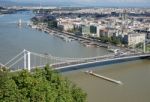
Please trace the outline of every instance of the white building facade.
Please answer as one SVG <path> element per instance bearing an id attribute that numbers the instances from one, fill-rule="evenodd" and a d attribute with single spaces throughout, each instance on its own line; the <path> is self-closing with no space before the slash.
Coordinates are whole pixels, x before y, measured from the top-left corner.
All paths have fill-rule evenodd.
<path id="1" fill-rule="evenodd" d="M 136 45 L 136 44 L 143 43 L 145 42 L 146 36 L 145 34 L 141 33 L 133 33 L 126 35 L 126 40 L 128 44 L 128 46 L 132 46 L 132 47 Z"/>

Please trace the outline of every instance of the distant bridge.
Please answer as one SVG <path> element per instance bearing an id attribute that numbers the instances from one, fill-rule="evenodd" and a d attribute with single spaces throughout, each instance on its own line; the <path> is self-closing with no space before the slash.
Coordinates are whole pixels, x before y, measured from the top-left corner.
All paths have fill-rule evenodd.
<path id="1" fill-rule="evenodd" d="M 46 65 L 48 64 L 49 65 L 56 70 L 65 71 L 75 70 L 83 68 L 93 67 L 95 66 L 104 65 L 121 62 L 133 60 L 141 58 L 150 57 L 150 53 L 135 53 L 115 55 L 116 54 L 110 54 L 102 56 L 91 57 L 87 58 L 70 58 L 56 57 L 49 54 L 41 54 L 24 50 L 13 58 L 3 65 L 4 64 L 0 64 L 0 66 L 6 66 L 4 67 L 11 69 L 9 70 L 15 71 L 19 70 L 26 69 L 30 71 L 36 68 L 42 68 Z"/>

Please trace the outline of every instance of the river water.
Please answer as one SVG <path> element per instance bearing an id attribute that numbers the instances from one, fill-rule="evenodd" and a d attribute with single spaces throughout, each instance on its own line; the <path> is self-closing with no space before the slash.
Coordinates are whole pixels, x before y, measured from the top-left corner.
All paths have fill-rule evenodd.
<path id="1" fill-rule="evenodd" d="M 89 48 L 82 46 L 79 42 L 75 41 L 70 42 L 66 42 L 61 39 L 51 35 L 46 34 L 46 33 L 38 31 L 27 26 L 27 22 L 29 22 L 31 17 L 33 17 L 34 16 L 32 12 L 19 12 L 16 14 L 12 14 L 0 16 L 0 61 L 1 63 L 5 63 L 14 56 L 25 49 L 33 52 L 42 53 L 49 53 L 52 55 L 62 57 L 75 57 L 79 58 L 84 57 L 89 57 L 107 54 L 110 53 L 104 48 Z M 19 20 L 20 18 L 24 24 L 23 23 L 21 27 L 18 27 L 17 23 Z"/>
<path id="2" fill-rule="evenodd" d="M 64 73 L 63 75 L 68 78 L 73 82 L 77 84 L 77 86 L 82 88 L 87 94 L 88 92 L 88 102 L 150 102 L 150 60 L 137 60 L 139 61 L 135 61 L 127 62 L 119 64 L 109 65 L 98 67 L 92 69 L 95 73 L 111 78 L 122 82 L 123 84 L 124 85 L 119 85 L 115 83 L 110 82 L 84 73 L 85 70 L 82 70 L 74 72 Z"/>
<path id="3" fill-rule="evenodd" d="M 109 65 L 96 67 L 94 68 L 90 68 L 96 73 L 109 77 L 123 82 L 123 85 L 118 85 L 116 84 L 84 73 L 85 70 L 80 70 L 73 72 L 69 72 L 63 73 L 63 76 L 68 78 L 84 90 L 88 95 L 88 102 L 150 102 L 150 63 L 149 59 L 145 59 L 147 60 L 142 60 L 127 62 L 119 64 Z M 32 16 L 34 16 L 32 12 L 19 12 L 16 14 L 10 14 L 2 16 L 0 14 L 0 61 L 1 63 L 5 63 L 14 56 L 20 52 L 24 49 L 39 53 L 49 53 L 55 56 L 66 57 L 88 57 L 108 54 L 109 52 L 104 48 L 95 48 L 85 47 L 78 42 L 76 41 L 69 42 L 69 43 L 64 41 L 61 39 L 51 35 L 29 28 L 26 24 L 26 22 L 28 22 Z M 21 27 L 17 27 L 17 23 L 20 18 L 21 18 L 24 23 Z"/>

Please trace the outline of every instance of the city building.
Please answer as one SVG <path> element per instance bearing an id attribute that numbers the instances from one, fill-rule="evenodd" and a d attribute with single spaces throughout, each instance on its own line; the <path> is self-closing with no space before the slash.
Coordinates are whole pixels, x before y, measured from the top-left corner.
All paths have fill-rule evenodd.
<path id="1" fill-rule="evenodd" d="M 147 39 L 150 39 L 150 33 L 147 33 Z"/>
<path id="2" fill-rule="evenodd" d="M 97 27 L 97 37 L 100 37 L 102 32 L 100 31 L 106 28 L 104 27 L 106 26 L 99 25 Z"/>
<path id="3" fill-rule="evenodd" d="M 58 24 L 58 27 L 63 30 L 65 31 L 72 30 L 74 27 L 75 26 L 71 23 L 66 22 L 62 22 Z"/>
<path id="4" fill-rule="evenodd" d="M 124 38 L 125 42 L 129 45 L 127 46 L 134 47 L 135 47 L 136 44 L 143 43 L 145 42 L 146 35 L 143 33 L 129 33 L 129 34 L 124 36 Z"/>
<path id="5" fill-rule="evenodd" d="M 90 26 L 88 25 L 83 25 L 82 28 L 82 34 L 83 36 L 90 35 L 91 34 L 90 30 Z"/>

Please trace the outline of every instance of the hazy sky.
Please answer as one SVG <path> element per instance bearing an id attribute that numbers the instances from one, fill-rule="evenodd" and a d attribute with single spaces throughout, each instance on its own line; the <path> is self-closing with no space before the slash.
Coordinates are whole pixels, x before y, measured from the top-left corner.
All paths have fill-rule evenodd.
<path id="1" fill-rule="evenodd" d="M 146 6 L 150 7 L 150 0 L 10 0 L 13 1 L 22 2 L 39 3 L 41 2 L 42 4 L 47 3 L 59 4 L 59 3 L 63 4 L 62 3 L 66 4 L 65 3 L 69 4 L 69 3 L 73 5 L 75 4 L 78 5 L 78 4 L 81 5 L 79 4 L 85 5 L 83 4 L 88 5 L 98 5 L 96 6 L 100 5 L 102 6 L 102 5 L 106 6 L 104 5 L 109 5 L 109 6 L 113 5 L 122 6 L 126 5 L 129 6 L 127 5 L 131 6 L 129 5 L 133 6 L 131 5 L 136 6 L 144 6 L 142 7 Z"/>
<path id="2" fill-rule="evenodd" d="M 148 2 L 146 3 L 150 2 L 150 0 L 10 0 L 13 1 L 24 1 L 28 2 L 26 1 L 31 2 L 36 2 L 40 1 L 45 2 L 86 2 L 91 3 L 100 2 L 98 3 L 103 2 L 105 1 L 106 2 L 110 2 L 117 3 L 115 2 L 119 3 L 117 2 L 122 3 L 131 3 L 132 1 L 132 3 L 136 2 L 140 3 L 144 3 Z"/>

